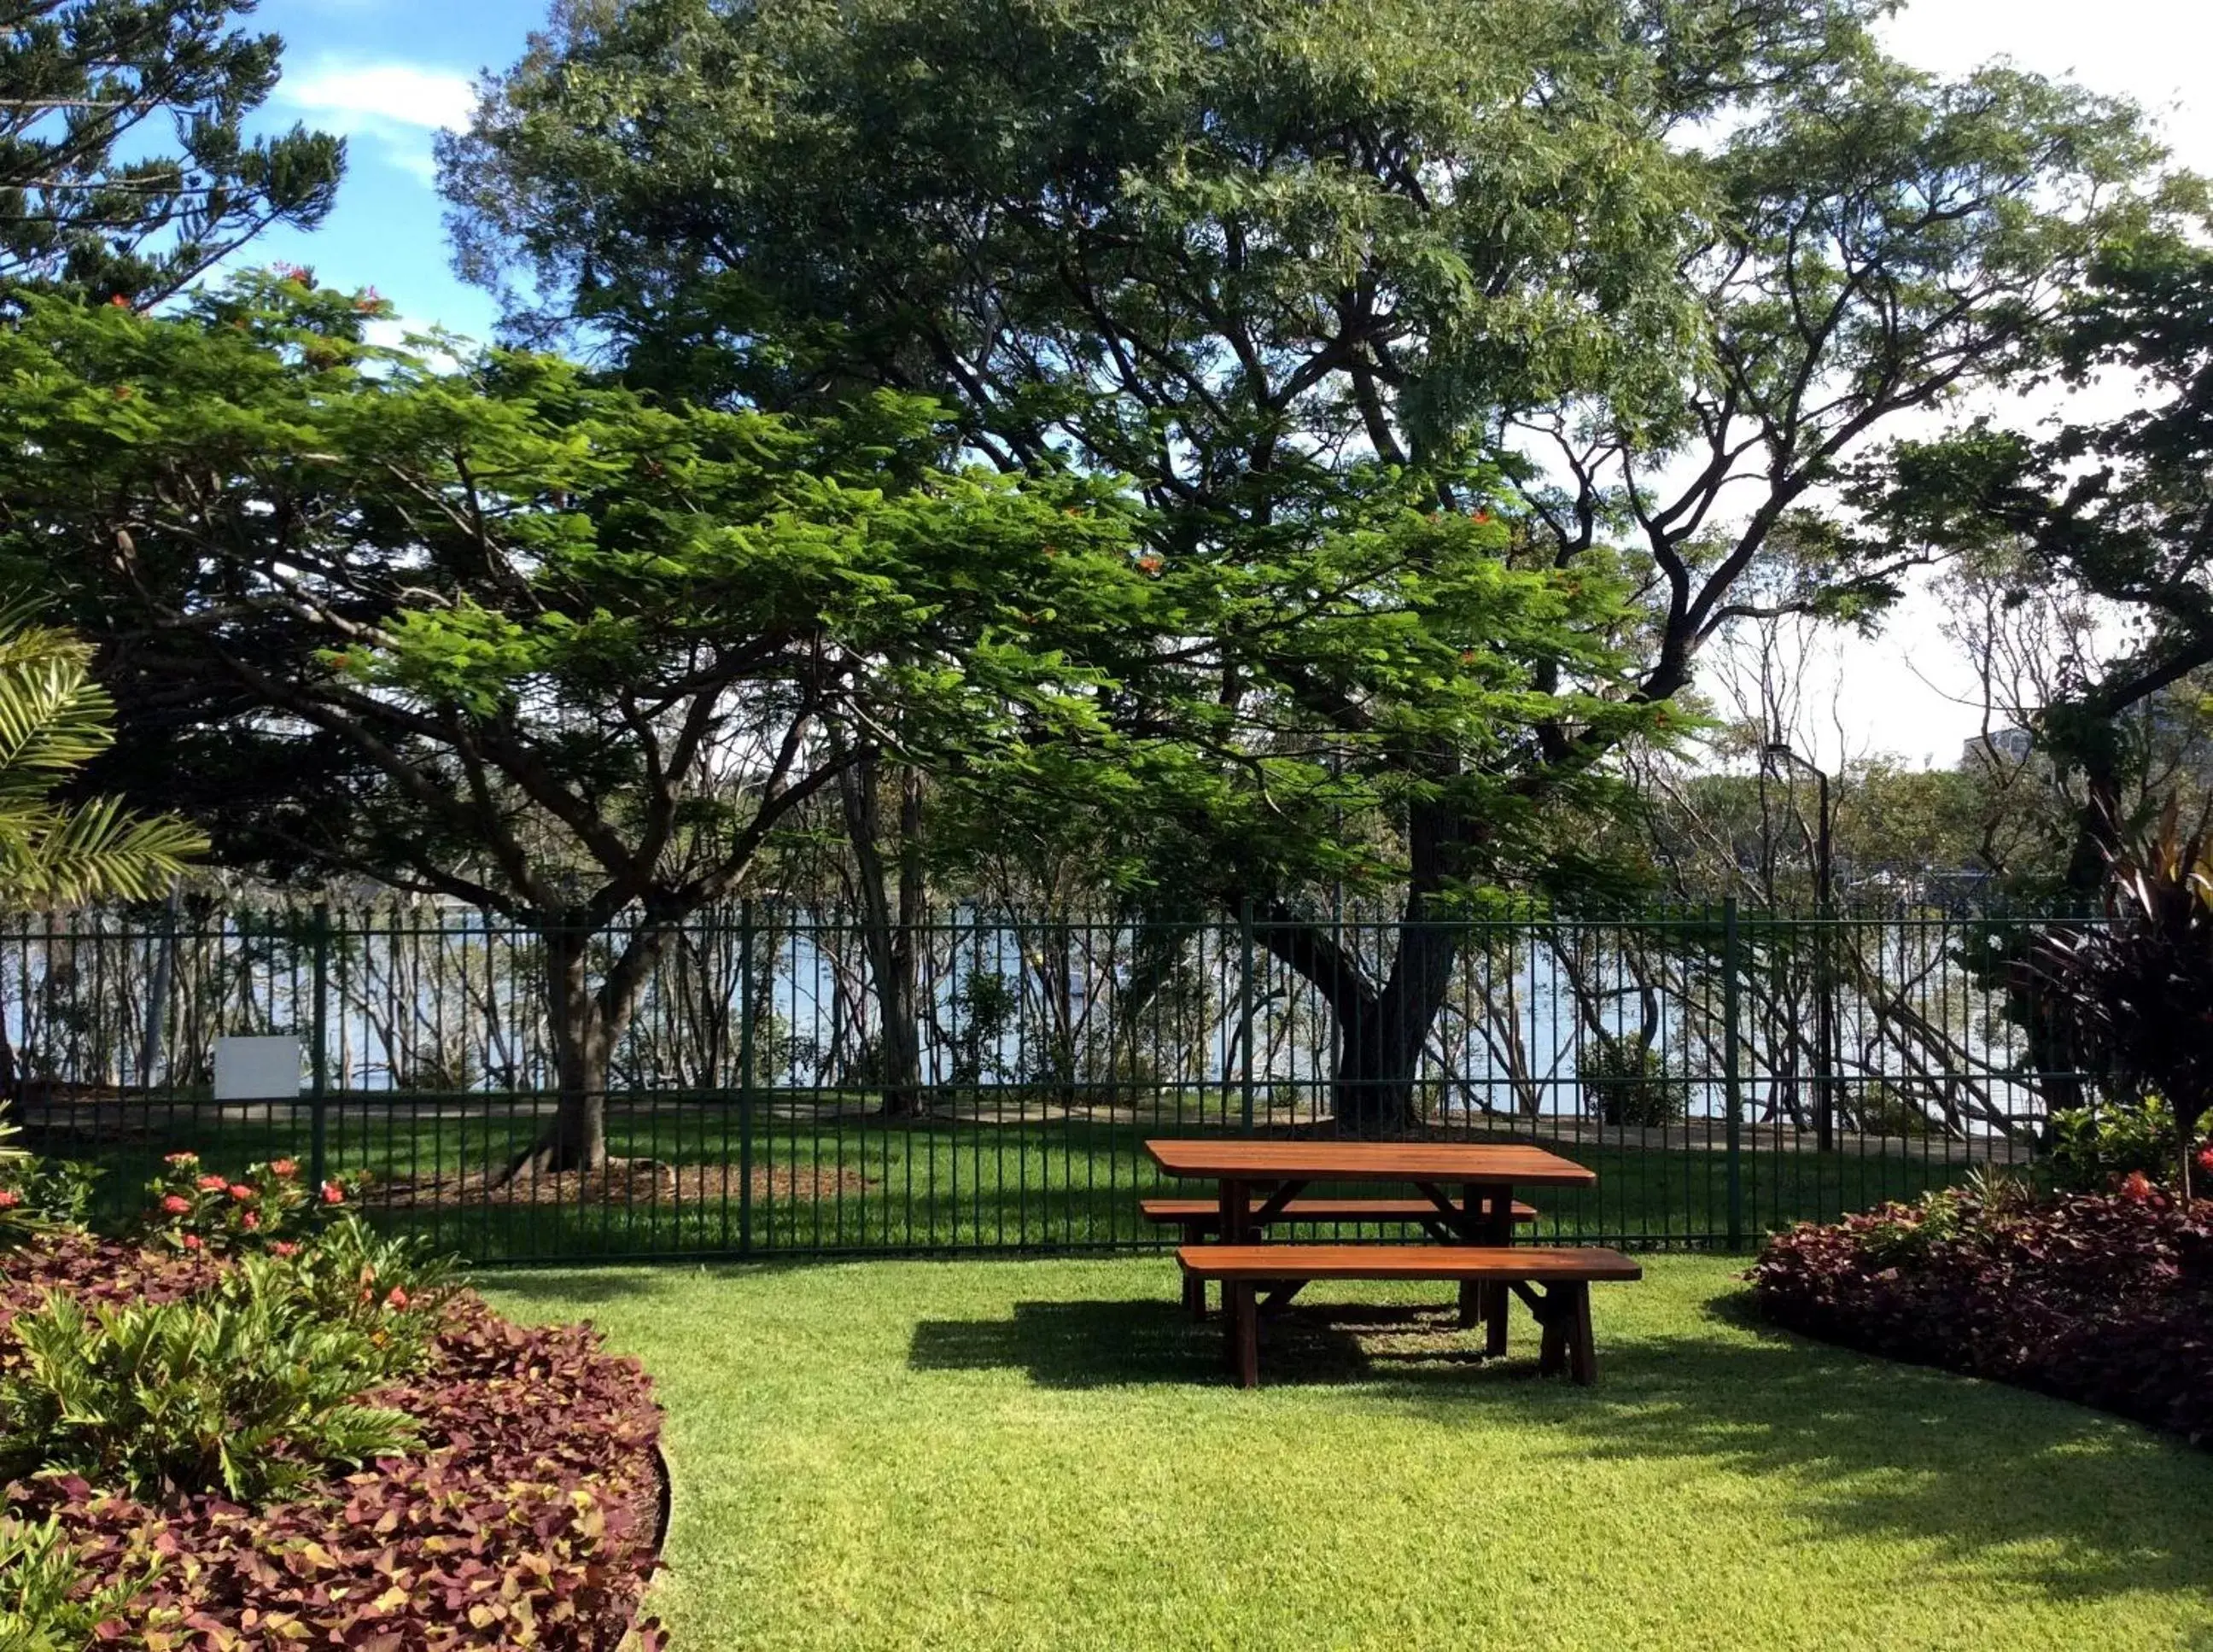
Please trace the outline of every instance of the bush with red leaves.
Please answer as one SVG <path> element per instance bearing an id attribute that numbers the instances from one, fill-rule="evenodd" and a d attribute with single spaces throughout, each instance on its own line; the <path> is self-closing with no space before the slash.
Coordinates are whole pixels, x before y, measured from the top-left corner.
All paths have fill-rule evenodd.
<path id="1" fill-rule="evenodd" d="M 2204 1444 L 2213 1442 L 2213 1199 L 2181 1204 L 2139 1175 L 2124 1180 L 2114 1193 L 2065 1197 L 2038 1203 L 1948 1190 L 1822 1227 L 1807 1223 L 1773 1238 L 1749 1274 L 1759 1310 L 1774 1324 L 1887 1356 L 2006 1381 L 2127 1416 Z"/>
<path id="2" fill-rule="evenodd" d="M 603 1354 L 588 1326 L 527 1328 L 506 1321 L 471 1295 L 449 1304 L 424 1372 L 367 1397 L 407 1411 L 422 1425 L 422 1451 L 317 1484 L 305 1496 L 255 1509 L 201 1496 L 151 1507 L 62 1476 L 34 1476 L 0 1492 L 0 1514 L 30 1523 L 58 1516 L 85 1576 L 83 1593 L 119 1577 L 138 1580 L 128 1607 L 101 1625 L 98 1644 L 152 1652 L 292 1652 L 321 1647 L 386 1652 L 529 1647 L 556 1652 L 610 1652 L 632 1623 L 650 1573 L 658 1486 L 653 1455 L 661 1419 L 637 1362 Z M 58 1287 L 88 1301 L 178 1300 L 204 1287 L 223 1265 L 198 1253 L 162 1253 L 66 1234 L 40 1238 L 0 1259 L 0 1360 L 13 1318 Z M 640 1618 L 635 1646 L 649 1652 L 662 1644 L 657 1625 Z"/>

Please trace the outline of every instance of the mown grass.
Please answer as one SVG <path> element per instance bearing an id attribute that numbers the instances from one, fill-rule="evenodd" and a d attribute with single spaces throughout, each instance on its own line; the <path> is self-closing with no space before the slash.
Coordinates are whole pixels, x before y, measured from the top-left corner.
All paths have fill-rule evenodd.
<path id="1" fill-rule="evenodd" d="M 1585 1391 L 1534 1378 L 1527 1320 L 1507 1362 L 1481 1364 L 1442 1317 L 1420 1314 L 1439 1287 L 1340 1287 L 1275 1329 L 1259 1392 L 1227 1386 L 1216 1329 L 1180 1317 L 1171 1267 L 1161 1259 L 613 1269 L 495 1276 L 493 1300 L 523 1318 L 590 1317 L 651 1369 L 667 1407 L 676 1512 L 657 1606 L 685 1647 L 759 1649 L 1490 1649 L 2167 1648 L 2213 1646 L 2213 1458 L 2120 1422 L 2041 1397 L 1817 1346 L 1748 1324 L 1728 1260 L 1655 1257 L 1643 1283 L 1600 1289 L 1600 1387 Z"/>
<path id="2" fill-rule="evenodd" d="M 1222 1129 L 1222 1118 L 1169 1108 L 1155 1116 L 1087 1116 L 1052 1108 L 1000 1121 L 942 1119 L 915 1124 L 834 1109 L 761 1108 L 753 1115 L 749 1163 L 797 1174 L 747 1203 L 738 1172 L 747 1134 L 735 1104 L 645 1097 L 610 1107 L 611 1150 L 674 1166 L 729 1165 L 721 1196 L 704 1202 L 509 1205 L 478 1198 L 455 1204 L 418 1195 L 376 1209 L 377 1218 L 483 1261 L 656 1255 L 1076 1248 L 1150 1244 L 1161 1236 L 1140 1221 L 1136 1203 L 1144 1193 L 1190 1191 L 1163 1181 L 1140 1150 L 1145 1136 Z M 1533 1192 L 1543 1235 L 1643 1245 L 1714 1245 L 1729 1231 L 1728 1169 L 1722 1153 L 1694 1147 L 1633 1148 L 1568 1140 L 1558 1149 L 1599 1173 L 1594 1189 Z M 368 1172 L 387 1185 L 508 1161 L 541 1127 L 539 1113 L 497 1098 L 398 1095 L 335 1099 L 326 1115 L 326 1163 L 335 1173 Z M 1957 1177 L 1966 1160 L 1928 1159 L 1902 1143 L 1895 1153 L 1814 1153 L 1765 1149 L 1753 1131 L 1740 1164 L 1739 1212 L 1746 1239 L 1801 1218 L 1827 1219 Z M 138 1189 L 164 1152 L 191 1147 L 223 1169 L 288 1155 L 308 1163 L 312 1145 L 303 1111 L 271 1120 L 199 1106 L 146 1106 L 121 1141 L 58 1143 L 53 1151 L 91 1156 L 107 1167 L 106 1214 L 120 1217 L 143 1201 Z"/>

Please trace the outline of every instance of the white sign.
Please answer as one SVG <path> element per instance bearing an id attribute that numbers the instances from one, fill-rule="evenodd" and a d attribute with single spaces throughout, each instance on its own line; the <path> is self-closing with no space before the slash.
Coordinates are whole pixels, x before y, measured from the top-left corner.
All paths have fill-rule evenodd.
<path id="1" fill-rule="evenodd" d="M 214 1099 L 218 1101 L 288 1099 L 296 1097 L 302 1085 L 302 1052 L 297 1038 L 288 1036 L 225 1036 L 216 1039 L 214 1052 Z"/>

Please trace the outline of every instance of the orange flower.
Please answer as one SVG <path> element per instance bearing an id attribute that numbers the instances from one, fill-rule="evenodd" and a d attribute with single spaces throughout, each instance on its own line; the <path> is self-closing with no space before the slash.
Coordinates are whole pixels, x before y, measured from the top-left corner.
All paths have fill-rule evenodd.
<path id="1" fill-rule="evenodd" d="M 337 1182 L 325 1181 L 320 1188 L 320 1198 L 326 1204 L 334 1205 L 344 1203 L 344 1194 L 341 1186 Z"/>
<path id="2" fill-rule="evenodd" d="M 2154 1185 L 2142 1170 L 2131 1172 L 2121 1180 L 2118 1190 L 2121 1197 L 2140 1203 L 2150 1199 L 2156 1192 Z"/>
<path id="3" fill-rule="evenodd" d="M 296 1174 L 298 1167 L 296 1161 L 289 1158 L 283 1158 L 273 1161 L 268 1167 L 272 1173 L 281 1178 L 290 1178 Z"/>
<path id="4" fill-rule="evenodd" d="M 395 1286 L 387 1295 L 385 1300 L 387 1306 L 396 1310 L 404 1310 L 409 1306 L 410 1299 L 404 1289 Z"/>
<path id="5" fill-rule="evenodd" d="M 173 1214 L 184 1214 L 191 1210 L 191 1201 L 180 1195 L 173 1193 L 165 1197 L 162 1202 L 162 1209 Z"/>
<path id="6" fill-rule="evenodd" d="M 202 1248 L 204 1241 L 198 1234 L 188 1234 L 183 1236 L 181 1242 L 185 1248 L 191 1251 L 197 1251 Z"/>
<path id="7" fill-rule="evenodd" d="M 11 1189 L 0 1189 L 0 1210 L 14 1209 L 21 1204 L 21 1194 Z"/>

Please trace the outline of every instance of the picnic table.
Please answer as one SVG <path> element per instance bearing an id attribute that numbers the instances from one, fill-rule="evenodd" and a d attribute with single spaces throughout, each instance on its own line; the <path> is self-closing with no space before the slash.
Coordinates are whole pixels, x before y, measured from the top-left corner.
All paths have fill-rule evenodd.
<path id="1" fill-rule="evenodd" d="M 1506 1352 L 1509 1301 L 1521 1294 L 1545 1327 L 1544 1365 L 1566 1363 L 1578 1381 L 1593 1379 L 1587 1286 L 1591 1280 L 1638 1277 L 1637 1265 L 1611 1251 L 1528 1247 L 1509 1255 L 1516 1219 L 1530 1214 L 1513 1198 L 1515 1188 L 1592 1186 L 1596 1174 L 1586 1167 L 1531 1144 L 1477 1143 L 1387 1143 L 1320 1138 L 1283 1141 L 1231 1137 L 1148 1139 L 1144 1151 L 1167 1175 L 1215 1181 L 1217 1202 L 1211 1242 L 1186 1244 L 1178 1251 L 1188 1291 L 1210 1278 L 1221 1279 L 1231 1319 L 1231 1357 L 1247 1384 L 1257 1383 L 1257 1286 L 1273 1284 L 1266 1307 L 1279 1306 L 1312 1277 L 1436 1277 L 1459 1281 L 1462 1324 L 1484 1320 L 1486 1354 Z M 1290 1210 L 1327 1208 L 1352 1221 L 1360 1201 L 1307 1201 L 1305 1190 L 1314 1182 L 1409 1183 L 1427 1204 L 1422 1222 L 1441 1243 L 1421 1246 L 1261 1245 L 1265 1231 Z M 1379 1217 L 1406 1202 L 1376 1200 Z M 1539 1281 L 1552 1288 L 1542 1297 L 1532 1289 Z"/>

